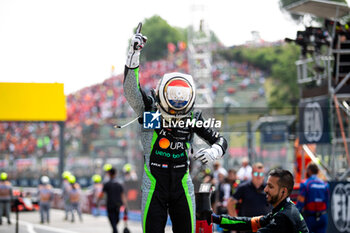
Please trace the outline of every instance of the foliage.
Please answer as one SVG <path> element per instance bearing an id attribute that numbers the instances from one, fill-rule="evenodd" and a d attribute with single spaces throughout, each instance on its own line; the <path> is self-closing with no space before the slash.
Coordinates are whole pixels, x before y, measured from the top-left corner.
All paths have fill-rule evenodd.
<path id="1" fill-rule="evenodd" d="M 300 53 L 300 49 L 297 45 L 291 44 L 284 44 L 268 47 L 248 47 L 240 46 L 222 50 L 218 52 L 222 57 L 229 61 L 234 60 L 238 62 L 247 62 L 269 73 L 275 84 L 271 91 L 268 101 L 269 107 L 275 109 L 283 108 L 284 110 L 288 109 L 291 112 L 299 96 L 299 89 L 296 81 L 297 77 L 295 62 L 299 57 Z"/>
<path id="2" fill-rule="evenodd" d="M 187 41 L 187 36 L 186 29 L 172 27 L 163 19 L 160 16 L 156 15 L 150 18 L 146 19 L 143 24 L 142 30 L 142 34 L 148 37 L 147 43 L 143 50 L 142 58 L 146 60 L 155 60 L 163 58 L 167 55 L 167 47 L 168 43 L 173 43 L 176 45 L 178 41 Z"/>
<path id="3" fill-rule="evenodd" d="M 168 43 L 172 43 L 176 45 L 178 42 L 182 41 L 187 43 L 188 33 L 189 28 L 172 27 L 163 19 L 159 15 L 155 15 L 151 17 L 144 20 L 142 30 L 142 34 L 148 37 L 148 40 L 143 50 L 142 54 L 141 59 L 149 61 L 162 59 L 167 56 L 168 50 L 168 46 L 167 48 Z M 212 30 L 210 33 L 211 41 L 219 43 L 219 40 L 215 34 Z M 135 32 L 136 28 L 135 26 L 134 30 Z"/>

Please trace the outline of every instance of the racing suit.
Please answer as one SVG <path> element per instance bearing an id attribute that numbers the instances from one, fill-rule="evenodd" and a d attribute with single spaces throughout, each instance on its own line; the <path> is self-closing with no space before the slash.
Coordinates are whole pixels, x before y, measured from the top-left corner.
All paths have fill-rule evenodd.
<path id="1" fill-rule="evenodd" d="M 295 206 L 290 200 L 290 198 L 286 198 L 268 214 L 264 216 L 256 217 L 233 217 L 226 215 L 212 215 L 212 221 L 217 224 L 219 224 L 222 228 L 226 229 L 244 231 L 251 231 L 261 233 L 308 233 L 309 231 L 304 220 L 302 216 L 298 210 Z"/>
<path id="2" fill-rule="evenodd" d="M 164 233 L 168 210 L 172 223 L 173 233 L 194 233 L 195 229 L 195 205 L 193 184 L 189 172 L 189 154 L 190 144 L 194 133 L 206 141 L 210 145 L 216 144 L 220 146 L 224 153 L 227 147 L 227 142 L 221 135 L 210 128 L 200 127 L 166 128 L 161 124 L 160 129 L 141 129 L 141 139 L 144 151 L 144 169 L 142 185 L 142 218 L 143 232 L 148 233 Z M 140 86 L 138 78 L 139 76 L 139 67 L 131 68 L 125 67 L 124 78 L 124 93 L 127 100 L 138 116 L 142 116 L 145 111 L 156 111 L 155 102 L 155 96 L 147 96 Z M 200 111 L 192 111 L 191 118 L 200 121 L 204 121 Z"/>

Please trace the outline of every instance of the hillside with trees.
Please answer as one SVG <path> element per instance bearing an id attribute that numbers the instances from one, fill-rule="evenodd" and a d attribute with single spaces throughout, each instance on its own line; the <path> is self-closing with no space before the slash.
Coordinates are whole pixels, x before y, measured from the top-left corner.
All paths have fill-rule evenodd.
<path id="1" fill-rule="evenodd" d="M 299 57 L 300 53 L 300 49 L 297 45 L 291 44 L 280 43 L 275 45 L 267 47 L 254 47 L 238 46 L 217 51 L 218 54 L 228 61 L 236 61 L 241 63 L 246 62 L 268 73 L 268 75 L 272 80 L 273 85 L 270 85 L 270 90 L 268 96 L 268 106 L 273 109 L 279 109 L 286 113 L 291 113 L 297 102 L 299 94 L 296 78 L 297 76 L 295 62 Z"/>

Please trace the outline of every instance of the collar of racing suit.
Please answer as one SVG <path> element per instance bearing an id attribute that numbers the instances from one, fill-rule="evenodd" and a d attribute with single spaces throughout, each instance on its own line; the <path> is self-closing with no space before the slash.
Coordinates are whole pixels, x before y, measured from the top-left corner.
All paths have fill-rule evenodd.
<path id="1" fill-rule="evenodd" d="M 281 203 L 279 205 L 274 208 L 273 207 L 272 214 L 274 215 L 278 212 L 284 209 L 285 205 L 291 201 L 290 197 L 285 198 L 282 202 L 281 200 Z"/>

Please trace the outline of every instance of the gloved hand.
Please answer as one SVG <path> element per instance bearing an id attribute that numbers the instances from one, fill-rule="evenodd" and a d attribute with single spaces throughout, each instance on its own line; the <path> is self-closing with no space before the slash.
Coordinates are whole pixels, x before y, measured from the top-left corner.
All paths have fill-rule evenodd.
<path id="1" fill-rule="evenodd" d="M 259 230 L 259 228 L 264 227 L 270 223 L 272 217 L 272 213 L 268 213 L 270 214 L 264 216 L 260 216 L 252 217 L 251 220 L 252 231 L 255 232 L 256 232 L 258 228 Z"/>
<path id="2" fill-rule="evenodd" d="M 261 227 L 263 227 L 269 224 L 271 220 L 272 216 L 272 213 L 270 213 L 268 214 L 264 216 L 263 216 L 259 219 Z"/>
<path id="3" fill-rule="evenodd" d="M 220 224 L 221 222 L 221 217 L 220 216 L 215 214 L 216 213 L 212 213 L 211 218 L 212 222 L 216 224 Z M 210 225 L 209 222 L 208 225 Z"/>
<path id="4" fill-rule="evenodd" d="M 223 153 L 222 147 L 214 143 L 211 148 L 205 149 L 203 148 L 197 151 L 198 152 L 194 155 L 194 159 L 197 160 L 197 159 L 201 160 L 202 163 L 205 164 L 212 162 L 217 159 L 222 157 Z"/>
<path id="5" fill-rule="evenodd" d="M 140 52 L 144 46 L 147 40 L 147 37 L 142 35 L 141 32 L 142 25 L 140 22 L 136 30 L 136 34 L 134 34 L 131 40 L 127 57 L 126 66 L 130 68 L 135 68 L 139 66 L 139 60 Z"/>
<path id="6" fill-rule="evenodd" d="M 203 217 L 204 217 L 208 224 L 209 226 L 212 223 L 220 224 L 221 222 L 221 217 L 220 215 L 216 215 L 212 210 L 207 210 L 201 213 Z"/>
<path id="7" fill-rule="evenodd" d="M 128 220 L 128 211 L 126 207 L 124 210 L 124 214 L 123 219 L 124 221 Z"/>

